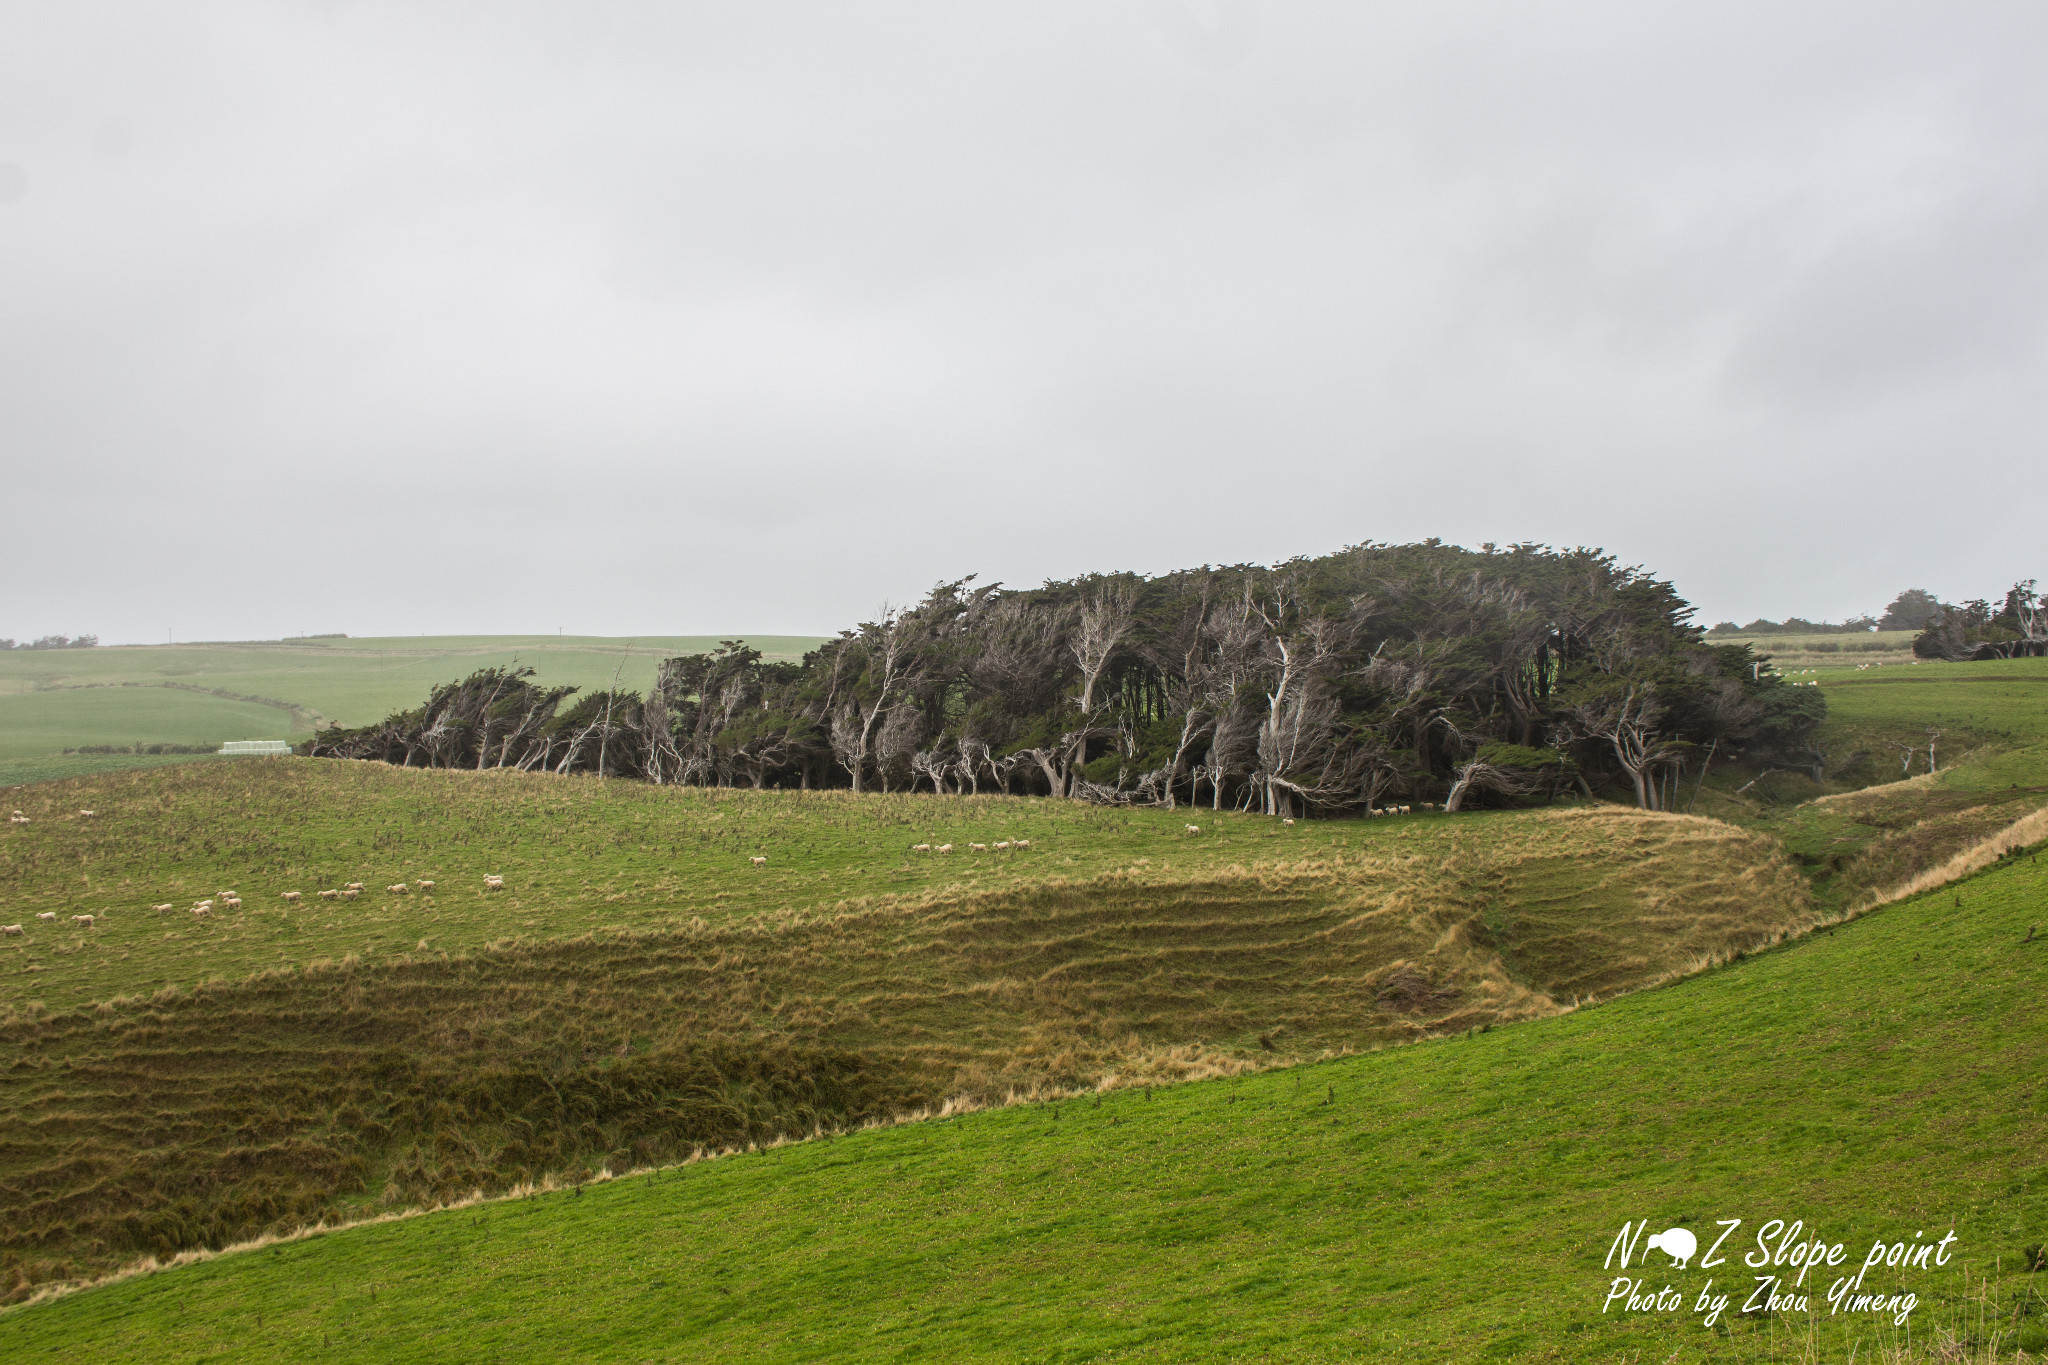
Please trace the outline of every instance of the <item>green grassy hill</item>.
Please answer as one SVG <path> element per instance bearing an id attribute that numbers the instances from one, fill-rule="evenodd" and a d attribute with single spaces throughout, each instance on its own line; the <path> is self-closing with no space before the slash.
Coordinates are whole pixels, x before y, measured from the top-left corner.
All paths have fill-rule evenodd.
<path id="1" fill-rule="evenodd" d="M 2033 662 L 1828 671 L 1832 736 L 1865 749 L 1943 729 L 1940 772 L 1860 791 L 1871 775 L 1800 788 L 1738 764 L 1708 778 L 1697 819 L 1604 807 L 1302 824 L 1039 801 L 668 789 L 535 774 L 429 772 L 333 762 L 255 760 L 45 783 L 10 795 L 33 819 L 0 835 L 0 971 L 11 1063 L 0 1075 L 0 1266 L 9 1296 L 134 1260 L 505 1187 L 685 1162 L 660 1174 L 355 1230 L 109 1287 L 0 1316 L 8 1349 L 382 1359 L 811 1357 L 1280 1358 L 1847 1359 L 1855 1334 L 1793 1312 L 1698 1322 L 1602 1314 L 1600 1258 L 1621 1221 L 1804 1218 L 1846 1241 L 1955 1225 L 1972 1276 L 2045 1238 L 2036 1184 L 2048 1098 L 2032 1076 L 2042 1021 L 2033 921 L 2048 922 L 2032 857 L 1756 956 L 1755 949 L 1987 856 L 1983 841 L 2048 804 L 2048 665 Z M 1963 1332 L 1962 1361 L 2037 1324 L 2014 1280 L 1992 1288 L 1945 1268 L 1913 1330 Z M 777 1147 L 789 1138 L 1024 1095 L 1063 1099 Z M 182 907 L 231 886 L 248 904 L 195 921 Z M 339 905 L 310 893 L 350 880 L 371 890 Z M 1033 847 L 971 856 L 964 846 L 1023 837 Z M 428 877 L 432 895 L 379 890 Z"/>
<path id="2" fill-rule="evenodd" d="M 1192 836 L 1182 815 L 1020 799 L 717 791 L 279 759 L 28 788 L 31 823 L 0 834 L 0 919 L 24 930 L 0 942 L 0 1007 L 22 1062 L 0 1079 L 0 1266 L 28 1285 L 301 1222 L 568 1172 L 677 1159 L 710 1147 L 1028 1090 L 1222 1073 L 1550 1013 L 1678 974 L 1812 923 L 1805 885 L 1772 842 L 1713 821 L 1606 808 L 1294 825 L 1211 812 Z M 371 889 L 358 901 L 281 900 L 353 880 Z M 233 887 L 247 903 L 194 918 L 192 900 Z M 955 855 L 909 853 L 913 842 L 954 842 Z M 1030 850 L 969 849 L 1024 836 Z M 432 893 L 384 891 L 426 877 Z"/>
<path id="3" fill-rule="evenodd" d="M 2043 1298 L 2016 1269 L 2024 1247 L 2048 1236 L 2048 1092 L 2040 1077 L 2045 939 L 2025 942 L 2048 885 L 2031 855 L 1967 883 L 1665 988 L 1513 1028 L 1285 1070 L 1152 1090 L 1128 1089 L 866 1132 L 292 1242 L 118 1284 L 0 1317 L 0 1343 L 13 1358 L 328 1360 L 1062 1359 L 1867 1360 L 1912 1338 L 1925 1359 L 1985 1360 L 1997 1342 L 2042 1344 Z M 1711 1329 L 1700 1314 L 1602 1311 L 1616 1272 L 1601 1263 L 1625 1220 L 1702 1230 L 1736 1217 L 1743 1252 L 1766 1219 L 1797 1219 L 1843 1247 L 1852 1274 L 1874 1243 L 1956 1236 L 1946 1268 L 1873 1270 L 1865 1290 L 1917 1295 L 1910 1334 L 1879 1314 L 1828 1317 L 1825 1280 L 1804 1312 L 1739 1313 L 1756 1273 L 1740 1264 L 1647 1271 L 1646 1288 L 1674 1285 L 1688 1310 L 1708 1280 L 1734 1297 Z"/>

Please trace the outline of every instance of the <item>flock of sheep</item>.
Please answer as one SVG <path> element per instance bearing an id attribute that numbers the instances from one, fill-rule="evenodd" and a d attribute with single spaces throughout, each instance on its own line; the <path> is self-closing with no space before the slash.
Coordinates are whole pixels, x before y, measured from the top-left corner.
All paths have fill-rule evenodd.
<path id="1" fill-rule="evenodd" d="M 1029 839 L 1017 839 L 997 842 L 993 844 L 974 842 L 967 845 L 968 852 L 979 853 L 994 851 L 1003 852 L 1018 849 L 1028 849 L 1033 847 Z M 912 846 L 910 851 L 919 853 L 952 854 L 956 848 L 951 842 L 935 846 L 929 843 L 921 843 Z M 765 859 L 755 859 L 756 863 L 765 863 Z"/>
<path id="2" fill-rule="evenodd" d="M 210 897 L 195 901 L 188 909 L 196 919 L 209 919 L 215 909 L 233 910 L 241 908 L 243 900 L 235 890 L 223 890 Z M 341 888 L 318 891 L 317 897 L 324 900 L 354 900 L 366 891 L 365 883 L 352 882 Z M 395 883 L 384 888 L 389 895 L 404 895 L 415 889 L 424 894 L 431 894 L 437 886 L 436 881 L 423 879 L 413 883 Z M 505 889 L 504 877 L 499 874 L 486 874 L 483 887 L 487 893 Z M 93 928 L 99 917 L 92 914 L 78 914 L 71 916 L 73 922 L 83 928 Z M 0 936 L 23 936 L 27 932 L 24 924 L 0 925 Z M 303 901 L 303 893 L 295 890 L 280 893 L 280 900 L 295 906 Z M 177 907 L 173 901 L 150 906 L 159 915 L 172 913 Z M 36 914 L 37 921 L 53 923 L 59 919 L 58 913 L 46 911 Z M 27 819 L 15 818 L 11 823 L 28 823 Z M 80 816 L 91 816 L 91 811 L 81 811 Z"/>
<path id="3" fill-rule="evenodd" d="M 194 903 L 189 910 L 195 918 L 208 918 L 216 908 L 239 909 L 243 902 L 235 891 L 228 890 Z M 966 847 L 970 853 L 1006 852 L 1032 849 L 1031 839 L 1012 839 L 991 843 L 971 842 Z M 321 890 L 316 895 L 323 900 L 355 900 L 367 890 L 363 883 L 353 881 L 340 888 Z M 430 895 L 437 885 L 433 880 L 420 880 L 413 884 L 397 883 L 384 888 L 389 895 L 404 895 L 414 889 Z M 1371 809 L 1368 814 L 1373 817 L 1410 814 L 1413 809 L 1436 810 L 1435 804 L 1426 802 L 1417 807 L 1405 805 Z M 950 854 L 956 851 L 954 843 L 921 843 L 910 846 L 913 853 Z M 503 875 L 487 874 L 483 879 L 486 893 L 505 889 Z M 24 924 L 0 925 L 0 935 L 21 936 L 26 932 Z M 97 917 L 91 914 L 72 915 L 73 922 L 86 929 L 94 926 Z M 281 892 L 281 900 L 296 905 L 303 900 L 301 891 Z M 17 809 L 10 816 L 10 824 L 26 825 L 30 819 Z M 159 914 L 171 913 L 176 905 L 168 902 L 150 907 Z M 36 919 L 52 923 L 59 918 L 56 912 L 40 912 Z M 769 860 L 764 856 L 752 856 L 749 861 L 753 867 L 765 867 Z M 1188 823 L 1184 828 L 1187 835 L 1199 835 L 1202 827 Z M 82 809 L 77 814 L 82 818 L 92 818 L 96 812 Z M 1294 818 L 1285 818 L 1283 824 L 1294 825 Z"/>

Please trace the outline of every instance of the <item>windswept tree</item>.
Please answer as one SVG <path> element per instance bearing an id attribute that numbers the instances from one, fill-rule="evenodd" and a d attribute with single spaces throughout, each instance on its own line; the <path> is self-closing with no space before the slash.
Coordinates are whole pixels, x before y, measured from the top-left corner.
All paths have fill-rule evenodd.
<path id="1" fill-rule="evenodd" d="M 1746 645 L 1708 644 L 1673 587 L 1595 550 L 1519 545 L 1473 551 L 1429 541 L 1414 545 L 1369 544 L 1277 565 L 1210 566 L 1155 578 L 1102 574 L 1015 591 L 966 579 L 940 584 L 914 606 L 886 610 L 796 662 L 770 662 L 743 642 L 664 662 L 646 700 L 615 685 L 562 709 L 573 690 L 537 688 L 529 670 L 483 671 L 372 727 L 321 736 L 317 751 L 423 766 L 515 767 L 644 777 L 654 782 L 1019 792 L 1111 803 L 1201 804 L 1307 816 L 1377 808 L 1382 802 L 1443 799 L 1456 806 L 1541 800 L 1565 786 L 1623 788 L 1646 809 L 1670 806 L 1678 773 L 1737 748 L 1807 767 L 1835 761 L 1813 746 L 1825 703 L 1768 674 Z M 2043 635 L 2041 602 L 2031 582 L 2014 586 L 2001 607 L 1970 605 L 1955 646 L 2028 648 Z"/>

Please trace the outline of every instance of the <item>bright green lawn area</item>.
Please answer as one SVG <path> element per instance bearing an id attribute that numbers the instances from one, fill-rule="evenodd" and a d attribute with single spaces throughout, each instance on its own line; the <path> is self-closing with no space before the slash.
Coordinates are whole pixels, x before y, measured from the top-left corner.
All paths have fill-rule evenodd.
<path id="1" fill-rule="evenodd" d="M 544 684 L 572 683 L 589 690 L 607 687 L 617 674 L 621 686 L 646 692 L 662 658 L 716 648 L 719 637 L 649 637 L 636 640 L 551 636 L 445 636 L 0 651 L 0 694 L 97 683 L 174 682 L 297 704 L 344 725 L 368 724 L 395 710 L 423 703 L 433 685 L 458 679 L 478 669 L 517 662 L 534 666 Z M 101 727 L 83 743 L 128 743 L 133 688 L 95 694 L 104 710 Z M 749 636 L 750 642 L 772 658 L 796 658 L 822 641 L 811 637 Z"/>
<path id="2" fill-rule="evenodd" d="M 162 687 L 105 687 L 0 696 L 0 759 L 57 755 L 65 748 L 102 744 L 214 744 L 231 739 L 289 738 L 291 729 L 288 711 L 269 706 Z"/>
<path id="3" fill-rule="evenodd" d="M 1862 1264 L 1873 1242 L 1955 1240 L 1944 1268 L 1870 1271 L 1865 1291 L 1915 1293 L 1914 1341 L 2000 1329 L 2038 1343 L 2044 1302 L 2012 1269 L 2022 1246 L 2048 1238 L 2048 1093 L 2038 1049 L 2048 1023 L 2040 923 L 2048 874 L 2026 856 L 1964 883 L 1692 979 L 1563 1017 L 1255 1077 L 1072 1099 L 855 1134 L 556 1193 L 334 1233 L 117 1284 L 0 1316 L 0 1354 L 26 1359 L 299 1361 L 1092 1360 L 1270 1359 L 1704 1361 L 1872 1358 L 1895 1335 L 1887 1317 L 1827 1317 L 1827 1287 Z M 1602 1311 L 1617 1269 L 1602 1267 L 1616 1232 L 1634 1218 L 1716 1236 L 1718 1219 L 1743 1220 L 1724 1254 L 1749 1252 L 1767 1219 L 1797 1220 L 1843 1250 L 1844 1267 L 1807 1282 L 1807 1310 L 1739 1315 L 1757 1273 L 1733 1258 L 1714 1268 L 1630 1270 L 1646 1290 L 1674 1287 L 1686 1310 L 1660 1314 Z M 1731 1303 L 1711 1330 L 1691 1308 L 1710 1279 Z M 2002 1258 L 1995 1310 L 1972 1301 Z"/>

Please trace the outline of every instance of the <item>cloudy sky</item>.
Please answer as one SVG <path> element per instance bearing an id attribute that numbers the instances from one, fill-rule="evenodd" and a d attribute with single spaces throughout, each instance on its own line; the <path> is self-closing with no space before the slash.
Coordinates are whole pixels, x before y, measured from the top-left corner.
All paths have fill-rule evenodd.
<path id="1" fill-rule="evenodd" d="M 1969 597 L 2047 569 L 2036 522 L 2048 440 L 2048 5 L 2016 3 L 1215 4 L 1165 0 L 1007 5 L 32 4 L 0 1 L 0 636 L 93 631 L 110 641 L 415 632 L 825 632 L 968 572 L 1021 585 L 1090 570 L 1277 559 L 1370 539 L 1595 544 L 1674 579 L 1708 620 L 1871 610 L 1908 585 Z"/>

